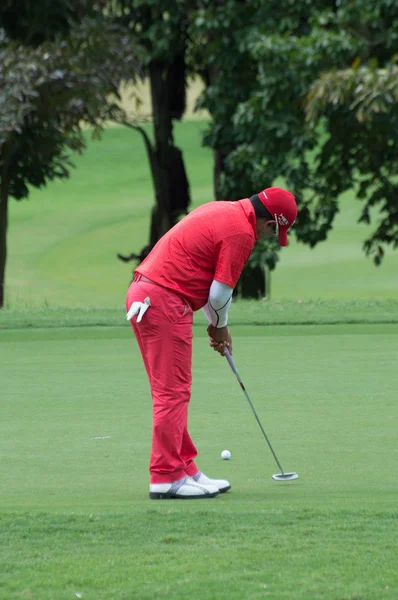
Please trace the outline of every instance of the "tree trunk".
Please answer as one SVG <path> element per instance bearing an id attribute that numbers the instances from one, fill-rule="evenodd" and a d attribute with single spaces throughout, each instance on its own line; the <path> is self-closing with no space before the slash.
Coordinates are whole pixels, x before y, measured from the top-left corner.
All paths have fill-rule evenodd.
<path id="1" fill-rule="evenodd" d="M 160 237 L 170 229 L 172 222 L 170 214 L 171 199 L 170 190 L 171 153 L 172 143 L 172 124 L 169 112 L 168 100 L 167 79 L 164 72 L 165 70 L 162 63 L 153 61 L 149 66 L 149 70 L 155 144 L 153 159 L 155 164 L 154 166 L 156 205 L 156 226 Z"/>
<path id="2" fill-rule="evenodd" d="M 0 308 L 3 308 L 5 297 L 5 272 L 7 253 L 7 236 L 8 214 L 9 177 L 8 169 L 9 161 L 6 143 L 4 144 L 1 152 L 3 156 L 0 184 Z"/>
<path id="3" fill-rule="evenodd" d="M 181 215 L 187 214 L 190 201 L 189 183 L 186 172 L 182 153 L 180 149 L 174 145 L 173 134 L 173 119 L 180 119 L 185 109 L 185 56 L 183 48 L 180 54 L 175 57 L 173 62 L 169 64 L 161 61 L 152 61 L 149 66 L 149 75 L 153 120 L 154 144 L 141 126 L 123 120 L 123 124 L 140 132 L 143 137 L 149 161 L 155 196 L 155 205 L 152 209 L 150 226 L 149 245 L 144 247 L 140 253 L 134 253 L 127 257 L 117 255 L 120 259 L 126 262 L 130 260 L 143 260 L 150 250 L 156 243 L 178 220 Z"/>
<path id="4" fill-rule="evenodd" d="M 189 185 L 181 150 L 174 145 L 173 136 L 173 116 L 170 111 L 170 99 L 173 93 L 173 89 L 169 89 L 171 84 L 167 66 L 160 62 L 154 61 L 149 65 L 149 71 L 155 144 L 151 156 L 151 170 L 155 189 L 156 205 L 152 211 L 150 235 L 150 244 L 154 245 L 176 222 L 180 215 L 186 213 L 190 202 Z"/>

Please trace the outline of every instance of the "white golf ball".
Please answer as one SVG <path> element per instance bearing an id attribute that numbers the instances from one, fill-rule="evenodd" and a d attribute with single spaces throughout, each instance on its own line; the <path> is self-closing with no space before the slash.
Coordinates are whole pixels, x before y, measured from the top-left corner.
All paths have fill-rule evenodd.
<path id="1" fill-rule="evenodd" d="M 231 457 L 231 452 L 228 450 L 223 450 L 221 454 L 222 459 L 227 460 L 229 460 Z"/>

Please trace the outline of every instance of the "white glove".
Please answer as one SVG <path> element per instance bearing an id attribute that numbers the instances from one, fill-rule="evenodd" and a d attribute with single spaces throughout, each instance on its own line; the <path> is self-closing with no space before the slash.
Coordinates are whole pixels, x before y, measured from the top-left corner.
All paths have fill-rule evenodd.
<path id="1" fill-rule="evenodd" d="M 138 314 L 137 321 L 135 322 L 139 323 L 142 319 L 143 316 L 150 305 L 150 301 L 149 297 L 145 297 L 144 302 L 133 302 L 126 316 L 127 320 L 129 321 L 131 320 L 133 316 Z"/>

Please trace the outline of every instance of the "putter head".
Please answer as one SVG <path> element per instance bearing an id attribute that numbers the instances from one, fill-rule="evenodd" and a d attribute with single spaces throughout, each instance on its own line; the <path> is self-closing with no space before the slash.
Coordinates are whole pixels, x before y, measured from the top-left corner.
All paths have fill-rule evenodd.
<path id="1" fill-rule="evenodd" d="M 291 472 L 289 473 L 283 473 L 275 474 L 271 477 L 275 480 L 278 481 L 289 481 L 294 480 L 298 478 L 298 474 L 295 472 Z"/>

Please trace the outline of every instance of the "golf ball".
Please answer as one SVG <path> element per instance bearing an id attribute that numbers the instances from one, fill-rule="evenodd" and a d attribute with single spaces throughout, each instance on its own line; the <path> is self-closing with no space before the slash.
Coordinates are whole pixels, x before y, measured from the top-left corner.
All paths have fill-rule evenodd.
<path id="1" fill-rule="evenodd" d="M 222 459 L 227 460 L 229 460 L 231 458 L 231 454 L 229 450 L 223 450 L 221 454 Z"/>

